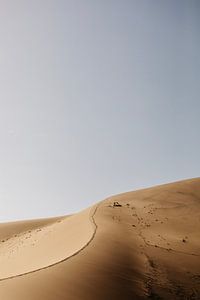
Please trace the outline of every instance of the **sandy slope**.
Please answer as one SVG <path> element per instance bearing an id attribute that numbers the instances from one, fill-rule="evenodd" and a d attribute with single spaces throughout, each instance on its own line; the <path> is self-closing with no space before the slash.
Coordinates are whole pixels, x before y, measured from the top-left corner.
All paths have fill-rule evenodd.
<path id="1" fill-rule="evenodd" d="M 93 236 L 94 232 L 94 225 L 91 219 L 95 211 L 95 208 L 89 208 L 78 214 L 78 218 L 74 215 L 68 217 L 55 219 L 43 220 L 43 224 L 38 220 L 30 224 L 29 228 L 25 228 L 21 225 L 21 231 L 13 232 L 13 235 L 5 235 L 5 232 L 8 226 L 4 226 L 3 234 L 4 232 L 4 238 L 0 240 L 0 281 L 8 278 L 17 276 L 34 271 L 39 269 L 43 269 L 52 265 L 56 264 L 77 253 L 82 249 Z M 9 224 L 14 230 L 16 222 L 12 226 Z M 27 225 L 24 221 L 22 224 Z"/>
<path id="2" fill-rule="evenodd" d="M 42 220 L 2 224 L 0 226 L 0 299 L 5 300 L 38 300 L 79 299 L 83 300 L 138 299 L 200 299 L 200 180 L 199 178 L 127 193 L 111 197 L 84 211 L 73 216 Z M 121 206 L 112 205 L 117 201 Z"/>

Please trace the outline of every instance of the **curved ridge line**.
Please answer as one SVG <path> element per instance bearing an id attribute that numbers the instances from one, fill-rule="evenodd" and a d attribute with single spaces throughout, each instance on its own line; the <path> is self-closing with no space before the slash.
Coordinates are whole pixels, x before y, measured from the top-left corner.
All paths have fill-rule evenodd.
<path id="1" fill-rule="evenodd" d="M 98 227 L 94 218 L 95 215 L 100 204 L 101 203 L 97 204 L 92 215 L 88 217 L 91 219 L 91 223 L 94 225 L 94 229 L 93 233 L 91 237 L 85 245 L 84 245 L 78 250 L 69 256 L 52 264 L 30 271 L 16 275 L 11 276 L 2 278 L 0 278 L 0 282 L 16 278 L 20 277 L 34 273 L 38 272 L 42 270 L 44 270 L 59 264 L 66 261 L 71 258 L 77 255 L 82 251 L 91 243 L 94 238 L 96 234 L 97 230 Z"/>

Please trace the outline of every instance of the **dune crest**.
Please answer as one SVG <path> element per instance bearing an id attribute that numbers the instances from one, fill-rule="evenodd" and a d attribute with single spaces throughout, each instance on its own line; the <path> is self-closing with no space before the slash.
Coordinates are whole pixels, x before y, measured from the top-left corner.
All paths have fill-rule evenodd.
<path id="1" fill-rule="evenodd" d="M 23 300 L 27 299 L 48 300 L 67 299 L 71 300 L 136 299 L 200 299 L 200 178 L 197 178 L 121 194 L 109 198 L 73 216 L 56 218 L 52 219 L 0 224 L 0 299 L 7 300 Z"/>
<path id="2" fill-rule="evenodd" d="M 80 212 L 77 219 L 75 215 L 59 218 L 56 220 L 53 219 L 46 224 L 41 226 L 37 225 L 37 220 L 32 228 L 31 225 L 28 230 L 18 232 L 8 236 L 4 234 L 4 238 L 0 240 L 0 281 L 9 279 L 20 276 L 53 266 L 67 259 L 81 251 L 92 239 L 95 233 L 96 227 L 93 218 L 97 207 L 92 207 Z"/>

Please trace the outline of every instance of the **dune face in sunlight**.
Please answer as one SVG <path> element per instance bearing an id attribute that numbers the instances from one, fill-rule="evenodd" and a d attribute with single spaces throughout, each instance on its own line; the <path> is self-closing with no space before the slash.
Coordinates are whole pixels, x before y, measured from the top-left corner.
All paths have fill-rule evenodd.
<path id="1" fill-rule="evenodd" d="M 91 238 L 93 234 L 93 224 L 90 220 L 93 209 L 88 209 L 78 214 L 78 219 L 75 215 L 69 217 L 61 218 L 51 221 L 44 226 L 37 225 L 37 221 L 34 222 L 35 228 L 29 228 L 29 229 L 0 240 L 0 280 L 11 277 L 14 277 L 23 274 L 33 272 L 39 269 L 43 269 L 62 261 L 80 251 Z"/>
<path id="2" fill-rule="evenodd" d="M 0 224 L 0 300 L 45 300 L 62 300 L 67 299 L 72 300 L 149 299 L 200 299 L 200 179 L 198 178 L 126 193 L 111 197 L 79 213 L 70 216 L 48 219 Z"/>

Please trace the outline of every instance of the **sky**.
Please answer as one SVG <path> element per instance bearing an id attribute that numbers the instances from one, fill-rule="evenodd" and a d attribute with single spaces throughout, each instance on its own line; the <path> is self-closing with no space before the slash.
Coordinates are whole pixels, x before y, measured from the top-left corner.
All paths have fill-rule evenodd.
<path id="1" fill-rule="evenodd" d="M 99 1 L 89 0 L 0 0 L 0 222 L 5 221 L 71 214 L 112 195 L 145 187 L 199 176 L 200 165 L 200 2 L 196 0 L 150 0 L 103 0 Z"/>

